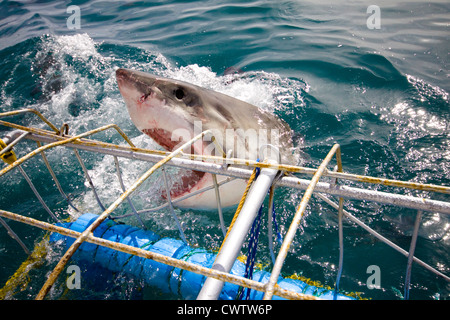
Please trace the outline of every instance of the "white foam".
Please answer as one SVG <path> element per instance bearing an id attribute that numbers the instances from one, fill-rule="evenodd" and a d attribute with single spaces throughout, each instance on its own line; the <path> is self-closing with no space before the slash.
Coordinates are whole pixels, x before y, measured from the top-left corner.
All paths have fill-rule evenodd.
<path id="1" fill-rule="evenodd" d="M 55 50 L 71 55 L 74 58 L 80 58 L 86 60 L 92 57 L 99 59 L 104 58 L 96 51 L 96 45 L 94 41 L 88 34 L 84 33 L 85 34 L 80 34 L 60 36 L 55 37 Z"/>

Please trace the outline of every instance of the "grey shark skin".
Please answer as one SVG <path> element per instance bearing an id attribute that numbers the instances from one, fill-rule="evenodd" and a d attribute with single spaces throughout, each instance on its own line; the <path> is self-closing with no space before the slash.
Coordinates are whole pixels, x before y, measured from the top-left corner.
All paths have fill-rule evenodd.
<path id="1" fill-rule="evenodd" d="M 205 130 L 211 130 L 224 151 L 233 157 L 255 160 L 259 157 L 260 147 L 270 143 L 280 150 L 279 157 L 277 152 L 268 152 L 270 148 L 262 148 L 272 157 L 281 158 L 281 163 L 296 164 L 292 154 L 293 147 L 291 137 L 291 131 L 288 125 L 272 114 L 253 105 L 220 93 L 181 81 L 161 77 L 138 71 L 125 69 L 118 69 L 115 74 L 121 94 L 124 98 L 131 120 L 139 130 L 146 134 L 167 150 L 172 151 L 178 146 Z M 177 183 L 171 192 L 172 200 L 213 184 L 212 176 L 208 173 L 192 171 L 181 178 L 181 182 Z M 220 186 L 221 203 L 225 208 L 239 203 L 248 181 L 237 179 Z M 206 209 L 212 209 L 217 208 L 215 190 L 209 190 L 179 202 L 175 205 L 180 207 Z M 191 153 L 213 155 L 220 155 L 210 141 L 200 141 L 191 147 Z M 227 177 L 217 176 L 219 182 Z"/>

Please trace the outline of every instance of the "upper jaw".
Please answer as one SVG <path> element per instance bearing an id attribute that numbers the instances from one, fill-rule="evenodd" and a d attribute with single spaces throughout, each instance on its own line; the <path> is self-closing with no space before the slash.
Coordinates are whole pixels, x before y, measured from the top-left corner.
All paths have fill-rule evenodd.
<path id="1" fill-rule="evenodd" d="M 156 76 L 146 73 L 138 71 L 120 68 L 116 70 L 116 78 L 119 88 L 120 89 L 124 87 L 134 87 L 137 91 L 145 93 L 151 88 L 155 87 L 155 83 L 158 79 Z"/>
<path id="2" fill-rule="evenodd" d="M 116 79 L 120 79 L 137 82 L 145 83 L 151 85 L 157 78 L 157 77 L 151 74 L 138 71 L 121 68 L 120 68 L 116 70 Z"/>

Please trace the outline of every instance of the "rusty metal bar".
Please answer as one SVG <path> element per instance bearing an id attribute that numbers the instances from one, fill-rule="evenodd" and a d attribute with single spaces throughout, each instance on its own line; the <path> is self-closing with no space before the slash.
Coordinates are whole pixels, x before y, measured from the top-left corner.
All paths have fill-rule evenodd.
<path id="1" fill-rule="evenodd" d="M 219 217 L 221 229 L 224 237 L 226 236 L 226 229 L 223 216 L 221 201 L 219 190 L 219 186 L 217 181 L 217 177 L 216 174 L 212 174 L 212 176 L 215 192 L 216 200 L 217 204 L 217 208 Z"/>
<path id="2" fill-rule="evenodd" d="M 123 132 L 118 126 L 114 124 L 110 124 L 93 130 L 88 131 L 82 134 L 69 138 L 65 138 L 61 141 L 57 141 L 43 146 L 29 153 L 8 166 L 0 171 L 0 176 L 1 176 L 33 157 L 42 152 L 51 148 L 64 145 L 93 134 L 113 128 L 117 130 L 123 137 L 126 137 L 126 140 L 129 140 Z"/>
<path id="3" fill-rule="evenodd" d="M 120 168 L 119 162 L 117 156 L 113 156 L 116 168 L 116 170 L 120 186 L 121 186 L 122 192 L 125 192 L 126 190 L 125 184 L 124 184 Z M 144 223 L 136 209 L 133 203 L 130 198 L 129 196 L 127 199 L 127 200 L 132 211 L 132 212 L 140 223 L 143 229 L 146 230 L 147 230 L 147 228 Z"/>
<path id="4" fill-rule="evenodd" d="M 325 176 L 337 179 L 355 181 L 450 194 L 450 187 L 377 178 L 343 173 L 340 150 L 339 145 L 334 145 L 318 169 L 300 167 L 285 165 L 273 165 L 247 160 L 227 158 L 219 157 L 196 155 L 186 155 L 182 150 L 196 139 L 200 139 L 211 132 L 204 132 L 172 153 L 153 151 L 136 148 L 120 128 L 115 125 L 104 126 L 77 136 L 63 136 L 59 130 L 37 111 L 29 109 L 0 113 L 0 118 L 23 113 L 31 112 L 39 116 L 41 120 L 53 129 L 58 135 L 45 130 L 29 128 L 5 122 L 0 120 L 0 124 L 29 132 L 27 138 L 36 141 L 46 141 L 50 144 L 37 149 L 0 171 L 1 176 L 16 166 L 21 169 L 20 164 L 39 153 L 43 155 L 45 160 L 44 150 L 63 145 L 74 148 L 76 153 L 78 149 L 113 155 L 116 159 L 122 157 L 147 161 L 158 162 L 117 199 L 91 226 L 82 233 L 76 235 L 76 240 L 60 261 L 41 290 L 37 298 L 43 299 L 67 261 L 76 250 L 82 242 L 92 240 L 92 231 L 115 210 L 120 203 L 129 198 L 130 194 L 157 169 L 166 163 L 182 167 L 209 172 L 213 174 L 224 174 L 230 177 L 247 178 L 252 171 L 240 168 L 229 168 L 218 163 L 245 165 L 249 167 L 257 167 L 281 170 L 287 172 L 307 174 L 313 175 L 311 181 L 305 180 L 290 176 L 276 181 L 275 185 L 292 187 L 306 191 L 289 228 L 277 259 L 269 281 L 266 285 L 254 284 L 256 290 L 265 291 L 264 299 L 270 299 L 281 290 L 276 284 L 277 279 L 287 254 L 288 249 L 294 237 L 313 192 L 325 192 L 339 197 L 338 213 L 339 221 L 339 244 L 340 248 L 339 263 L 339 269 L 336 284 L 336 291 L 339 285 L 339 278 L 342 271 L 343 252 L 342 215 L 349 215 L 343 208 L 343 197 L 355 199 L 373 201 L 423 210 L 450 214 L 450 203 L 439 201 L 342 186 L 338 186 L 334 183 L 319 182 L 320 178 Z M 120 146 L 82 138 L 113 127 L 118 131 L 130 146 Z M 337 162 L 337 171 L 328 171 L 326 167 L 335 153 Z M 208 270 L 208 277 L 223 281 L 220 276 L 209 276 L 216 271 L 203 268 Z M 212 160 L 216 163 L 198 162 L 193 160 Z M 409 259 L 425 264 L 411 255 Z M 5 212 L 0 210 L 0 216 Z M 213 187 L 217 188 L 217 181 Z M 213 136 L 211 141 L 216 142 Z M 431 266 L 425 265 L 435 271 Z"/>
<path id="5" fill-rule="evenodd" d="M 79 140 L 71 142 L 67 147 L 77 148 L 107 154 L 114 154 L 123 157 L 155 162 L 165 157 L 168 153 L 164 151 L 151 151 L 144 149 L 133 147 L 122 146 L 91 140 Z M 417 190 L 435 192 L 439 193 L 450 194 L 450 187 L 441 185 L 427 184 L 401 181 L 397 180 L 373 177 L 341 172 L 337 172 L 325 170 L 323 174 L 324 177 L 337 178 L 341 180 L 345 180 L 382 185 Z M 313 175 L 318 171 L 312 168 L 301 167 L 282 164 L 276 165 L 248 160 L 200 155 L 189 155 L 189 159 L 174 159 L 173 164 L 184 167 L 183 164 L 193 163 L 196 160 L 210 160 L 216 163 L 224 163 L 230 165 L 244 165 L 250 168 L 257 167 L 275 169 L 286 172 Z M 27 139 L 38 140 L 45 142 L 52 142 L 61 138 L 48 132 L 43 131 L 8 123 L 8 126 L 31 132 Z M 218 171 L 221 166 L 217 164 L 216 174 Z M 237 172 L 229 172 L 232 174 L 237 174 Z M 1 121 L 0 124 L 7 125 Z"/>
<path id="6" fill-rule="evenodd" d="M 203 138 L 206 133 L 210 133 L 210 131 L 205 131 L 195 137 L 183 145 L 153 166 L 143 175 L 126 191 L 106 210 L 80 235 L 66 252 L 47 279 L 36 298 L 38 300 L 44 299 L 46 295 L 56 280 L 65 265 L 79 247 L 96 228 L 131 194 L 149 177 L 159 168 L 179 153 L 186 147 L 190 145 L 199 139 Z"/>
<path id="7" fill-rule="evenodd" d="M 26 113 L 32 113 L 36 115 L 56 133 L 59 134 L 60 130 L 55 126 L 38 111 L 34 109 L 29 108 L 27 109 L 23 109 L 12 111 L 1 113 L 0 114 L 0 118 L 11 116 L 13 116 Z M 2 124 L 6 125 L 4 121 L 0 121 L 0 124 Z"/>
<path id="8" fill-rule="evenodd" d="M 397 251 L 406 257 L 408 257 L 409 253 L 371 228 L 358 219 L 346 210 L 343 210 L 343 214 L 350 220 L 356 224 L 381 241 Z M 427 264 L 421 260 L 414 256 L 413 261 L 430 271 L 443 278 L 447 281 L 450 281 L 450 277 L 449 277 Z M 335 203 L 328 198 L 324 195 L 320 193 L 315 193 L 316 196 L 321 199 L 334 208 L 337 209 L 339 208 L 339 205 Z"/>
<path id="9" fill-rule="evenodd" d="M 213 186 L 207 186 L 191 193 L 183 196 L 174 200 L 172 200 L 172 204 L 182 201 L 188 198 L 199 194 L 212 189 L 215 187 Z M 141 214 L 153 212 L 169 207 L 170 205 L 167 201 L 163 204 L 155 207 L 143 209 L 138 211 L 138 214 Z M 218 183 L 219 188 L 222 185 L 232 181 L 236 179 L 232 178 L 228 177 L 228 178 Z M 114 219 L 122 219 L 133 215 L 133 213 L 130 213 L 119 216 L 114 216 Z"/>
<path id="10" fill-rule="evenodd" d="M 290 246 L 293 240 L 307 206 L 316 185 L 325 171 L 326 167 L 336 152 L 341 147 L 336 143 L 332 148 L 319 167 L 316 173 L 311 180 L 310 184 L 306 191 L 296 212 L 283 242 L 271 273 L 270 279 L 266 285 L 266 290 L 263 299 L 268 300 L 272 299 L 275 287 Z"/>
<path id="11" fill-rule="evenodd" d="M 80 165 L 88 183 L 90 186 L 92 190 L 97 203 L 102 211 L 106 210 L 96 190 L 95 186 L 83 161 L 77 149 L 73 149 L 75 155 Z"/>
<path id="12" fill-rule="evenodd" d="M 404 298 L 406 300 L 410 299 L 409 298 L 410 285 L 411 277 L 411 271 L 417 239 L 421 221 L 422 215 L 422 211 L 418 211 L 416 217 L 415 221 L 414 228 L 410 245 L 408 257 L 407 267 L 405 279 Z"/>
<path id="13" fill-rule="evenodd" d="M 91 243 L 122 252 L 163 263 L 171 266 L 213 278 L 260 291 L 265 291 L 265 285 L 259 282 L 224 272 L 207 268 L 199 265 L 169 257 L 161 254 L 134 247 L 120 243 L 96 237 L 91 234 L 87 234 L 85 241 Z M 56 232 L 65 236 L 76 238 L 80 237 L 82 233 L 66 228 L 58 226 L 32 218 L 19 215 L 8 211 L 0 210 L 0 216 L 45 230 L 52 232 Z M 274 293 L 282 298 L 300 300 L 321 300 L 320 298 L 283 289 L 277 286 Z"/>
<path id="14" fill-rule="evenodd" d="M 270 255 L 271 255 L 272 263 L 275 263 L 275 258 L 273 246 L 273 211 L 274 191 L 275 189 L 273 185 L 271 186 L 269 193 L 269 200 L 268 211 L 268 215 L 267 220 L 268 218 L 268 227 L 267 225 L 268 231 L 268 244 Z"/>
<path id="15" fill-rule="evenodd" d="M 21 166 L 17 166 L 18 169 L 27 182 L 30 187 L 40 203 L 47 212 L 53 219 L 55 222 L 59 222 L 59 220 L 47 205 L 43 199 L 40 195 L 36 188 L 29 177 Z"/>
<path id="16" fill-rule="evenodd" d="M 450 187 L 435 185 L 401 181 L 390 179 L 378 178 L 340 172 L 330 172 L 327 170 L 322 174 L 325 176 L 354 181 L 406 188 L 450 194 Z M 316 169 L 286 165 L 276 165 L 259 163 L 255 161 L 230 158 L 219 157 L 200 155 L 188 155 L 192 159 L 203 160 L 224 161 L 228 164 L 245 165 L 253 167 L 268 168 L 295 173 L 301 173 L 313 175 L 316 173 Z M 32 109 L 24 109 L 20 110 L 0 113 L 0 118 L 19 114 L 29 112 L 36 114 L 50 127 L 59 135 L 60 130 L 56 127 L 36 110 Z M 0 120 L 0 125 L 8 126 L 14 128 L 49 137 L 54 139 L 55 137 L 47 131 L 40 129 L 34 129 L 14 124 Z M 116 126 L 118 131 L 126 141 L 130 144 L 131 148 L 137 150 L 137 149 L 120 128 Z M 164 157 L 168 153 L 162 152 L 159 155 Z M 216 144 L 214 137 L 212 141 Z M 107 144 L 101 143 L 104 145 L 109 145 Z M 79 143 L 78 141 L 74 143 Z"/>
<path id="17" fill-rule="evenodd" d="M 28 256 L 31 252 L 29 250 L 20 238 L 11 228 L 4 220 L 5 219 L 0 218 L 0 222 L 7 231 L 7 232 L 10 236 L 12 238 L 17 241 L 18 245 L 19 244 Z"/>
<path id="18" fill-rule="evenodd" d="M 339 199 L 338 218 L 338 227 L 339 249 L 339 259 L 338 270 L 336 278 L 336 283 L 333 297 L 336 301 L 339 288 L 340 280 L 342 274 L 343 266 L 343 257 L 344 253 L 343 238 L 343 208 L 344 200 L 341 196 Z M 336 152 L 337 168 L 336 168 L 338 172 L 343 172 L 343 169 L 341 157 L 341 151 L 339 147 Z M 336 178 L 336 183 L 338 182 Z"/>
<path id="19" fill-rule="evenodd" d="M 42 152 L 41 155 L 46 166 L 55 183 L 57 188 L 62 196 L 75 211 L 80 212 L 72 202 L 69 197 L 63 190 L 61 185 L 54 172 L 44 152 Z M 42 146 L 40 142 L 38 140 L 37 144 L 38 148 Z"/>
<path id="20" fill-rule="evenodd" d="M 450 203 L 434 200 L 373 190 L 357 188 L 343 185 L 336 186 L 333 184 L 325 182 L 319 182 L 316 187 L 317 191 L 328 194 L 349 199 L 364 200 L 414 209 L 441 213 L 450 214 Z M 67 144 L 67 147 L 133 159 L 145 161 L 156 162 L 163 158 L 166 153 L 161 151 L 150 150 L 120 146 L 91 140 L 77 140 Z M 247 179 L 251 176 L 252 170 L 240 168 L 224 166 L 216 163 L 206 162 L 202 162 L 175 157 L 168 164 L 183 168 L 191 169 L 218 174 L 225 175 L 236 178 Z M 275 182 L 275 186 L 289 187 L 302 190 L 306 190 L 309 186 L 310 180 L 303 179 L 293 176 L 285 176 Z M 416 183 L 405 183 L 410 185 L 406 187 L 450 194 L 450 187 L 433 185 L 424 185 L 424 188 L 415 187 Z M 249 161 L 247 162 L 250 167 L 254 166 L 272 168 L 279 168 L 283 171 L 293 168 L 302 169 L 301 167 L 283 166 L 278 166 Z M 59 139 L 59 136 L 37 135 L 32 133 L 26 137 L 32 140 L 38 140 L 50 142 Z M 345 180 L 349 174 L 344 174 L 341 176 L 339 172 L 325 170 L 323 174 L 325 176 Z M 305 168 L 313 172 L 317 170 Z"/>
<path id="21" fill-rule="evenodd" d="M 165 187 L 167 198 L 167 202 L 169 206 L 172 216 L 177 225 L 180 235 L 181 239 L 182 237 L 183 242 L 187 244 L 187 240 L 182 229 L 182 227 L 176 214 L 174 208 L 172 204 L 172 201 L 170 193 L 170 189 L 168 184 L 166 172 L 164 168 L 164 167 L 160 170 L 162 170 L 163 179 Z"/>

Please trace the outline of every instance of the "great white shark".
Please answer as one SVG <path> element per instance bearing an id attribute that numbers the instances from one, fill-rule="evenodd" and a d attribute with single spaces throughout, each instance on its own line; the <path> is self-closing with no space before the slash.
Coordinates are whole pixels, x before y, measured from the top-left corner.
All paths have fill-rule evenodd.
<path id="1" fill-rule="evenodd" d="M 294 164 L 291 130 L 287 124 L 273 114 L 248 103 L 224 94 L 181 81 L 166 78 L 139 71 L 120 68 L 116 70 L 116 77 L 119 89 L 127 107 L 131 119 L 136 127 L 168 151 L 172 151 L 178 146 L 205 130 L 211 130 L 222 150 L 231 157 L 255 160 L 262 156 L 258 153 L 262 149 L 273 152 L 265 153 L 286 164 Z M 198 171 L 188 171 L 173 187 L 170 193 L 172 201 L 213 184 L 213 178 L 211 174 Z M 219 190 L 222 207 L 229 207 L 237 204 L 240 200 L 248 181 L 237 179 L 220 186 Z M 178 207 L 208 209 L 217 208 L 215 190 L 211 189 L 176 203 Z M 190 152 L 195 154 L 219 155 L 212 142 L 203 140 L 193 145 Z M 217 176 L 218 183 L 227 177 Z M 269 144 L 276 148 L 260 148 Z"/>

